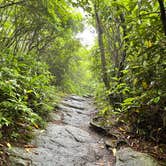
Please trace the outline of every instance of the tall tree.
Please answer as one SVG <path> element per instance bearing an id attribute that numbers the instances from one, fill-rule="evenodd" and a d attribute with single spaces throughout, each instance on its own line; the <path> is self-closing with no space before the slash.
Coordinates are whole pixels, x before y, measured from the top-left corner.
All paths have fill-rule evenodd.
<path id="1" fill-rule="evenodd" d="M 166 36 L 166 10 L 164 6 L 164 0 L 158 0 L 158 1 L 160 7 L 161 19 L 163 26 L 163 28 L 165 36 Z"/>
<path id="2" fill-rule="evenodd" d="M 99 5 L 98 8 L 96 3 L 94 4 L 94 8 L 96 23 L 96 27 L 98 34 L 98 41 L 100 52 L 101 61 L 102 77 L 104 83 L 107 90 L 111 89 L 110 88 L 109 82 L 109 78 L 107 72 L 107 67 L 105 53 L 105 49 L 103 39 L 103 30 L 101 20 L 99 14 L 99 10 L 98 12 Z"/>

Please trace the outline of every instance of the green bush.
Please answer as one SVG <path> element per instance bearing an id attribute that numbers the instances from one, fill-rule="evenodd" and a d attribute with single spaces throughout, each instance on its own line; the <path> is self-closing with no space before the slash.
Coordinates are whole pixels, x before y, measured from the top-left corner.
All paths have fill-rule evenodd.
<path id="1" fill-rule="evenodd" d="M 28 55 L 22 55 L 20 54 L 14 55 L 9 52 L 1 53 L 0 59 L 1 63 L 0 68 L 0 129 L 1 135 L 0 133 L 1 138 L 13 138 L 17 138 L 21 136 L 21 133 L 19 136 L 20 129 L 29 130 L 33 126 L 37 128 L 44 125 L 44 122 L 47 118 L 49 111 L 53 110 L 55 102 L 55 98 L 53 94 L 56 90 L 55 87 L 51 86 L 50 85 L 53 78 L 50 73 L 46 64 L 37 60 L 34 54 Z"/>

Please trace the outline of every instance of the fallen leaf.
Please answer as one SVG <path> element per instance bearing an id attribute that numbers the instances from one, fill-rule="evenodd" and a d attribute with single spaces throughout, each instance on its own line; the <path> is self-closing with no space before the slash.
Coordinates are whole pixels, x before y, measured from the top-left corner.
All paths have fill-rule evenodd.
<path id="1" fill-rule="evenodd" d="M 36 129 L 39 129 L 39 126 L 35 123 L 33 124 Z"/>
<path id="2" fill-rule="evenodd" d="M 46 130 L 41 130 L 40 133 L 42 133 Z"/>
<path id="3" fill-rule="evenodd" d="M 2 147 L 5 145 L 1 144 L 0 145 Z"/>
<path id="4" fill-rule="evenodd" d="M 103 145 L 99 145 L 100 148 L 103 149 L 106 147 Z"/>
<path id="5" fill-rule="evenodd" d="M 29 153 L 32 149 L 30 148 L 25 148 L 25 151 Z"/>
<path id="6" fill-rule="evenodd" d="M 126 130 L 121 127 L 119 127 L 119 130 L 124 132 Z"/>
<path id="7" fill-rule="evenodd" d="M 10 150 L 12 147 L 10 143 L 6 143 L 7 146 Z"/>
<path id="8" fill-rule="evenodd" d="M 113 155 L 114 156 L 116 156 L 116 152 L 117 152 L 116 148 L 114 148 L 112 149 Z"/>
<path id="9" fill-rule="evenodd" d="M 24 148 L 36 148 L 36 146 L 31 144 L 27 145 L 24 145 Z"/>

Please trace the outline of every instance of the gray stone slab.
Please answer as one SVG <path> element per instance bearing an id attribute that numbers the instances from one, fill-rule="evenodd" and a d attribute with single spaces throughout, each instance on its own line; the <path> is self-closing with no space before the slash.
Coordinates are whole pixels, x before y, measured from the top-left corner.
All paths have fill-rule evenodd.
<path id="1" fill-rule="evenodd" d="M 123 149 L 119 149 L 121 150 L 117 151 L 116 156 L 116 166 L 159 166 L 158 162 L 153 158 L 147 154 L 142 153 L 135 151 L 130 148 L 125 148 Z"/>
<path id="2" fill-rule="evenodd" d="M 89 133 L 89 129 L 90 113 L 94 110 L 93 105 L 89 104 L 90 100 L 84 101 L 84 98 L 75 96 L 70 97 L 59 105 L 58 115 L 54 112 L 51 113 L 52 121 L 48 125 L 46 129 L 41 131 L 39 130 L 35 131 L 36 137 L 30 144 L 34 145 L 34 148 L 30 148 L 27 152 L 27 149 L 21 148 L 16 147 L 11 150 L 10 155 L 11 166 L 95 166 L 97 161 L 102 158 L 107 161 L 107 158 L 105 154 L 106 150 L 100 148 L 100 145 L 97 143 L 99 138 Z M 59 121 L 59 123 L 54 123 L 54 121 Z"/>

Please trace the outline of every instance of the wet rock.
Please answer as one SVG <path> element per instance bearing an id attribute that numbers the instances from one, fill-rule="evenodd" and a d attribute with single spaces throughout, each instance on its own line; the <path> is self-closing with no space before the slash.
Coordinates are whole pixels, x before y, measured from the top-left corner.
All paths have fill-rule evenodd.
<path id="1" fill-rule="evenodd" d="M 105 145 L 109 148 L 116 148 L 118 143 L 118 140 L 114 139 L 106 139 L 105 141 Z"/>
<path id="2" fill-rule="evenodd" d="M 82 101 L 86 101 L 87 100 L 83 97 L 73 95 L 68 98 L 70 99 L 82 102 Z"/>
<path id="3" fill-rule="evenodd" d="M 60 108 L 63 113 L 63 123 L 66 124 L 71 125 L 77 127 L 82 127 L 89 126 L 89 122 L 90 118 L 88 112 L 89 110 L 88 109 L 84 110 L 80 110 L 69 107 L 68 107 L 61 105 L 60 104 Z"/>
<path id="4" fill-rule="evenodd" d="M 108 138 L 105 140 L 105 144 L 107 148 L 114 148 L 118 149 L 123 146 L 126 145 L 128 145 L 128 141 L 122 139 L 118 139 Z"/>
<path id="5" fill-rule="evenodd" d="M 91 119 L 90 123 L 90 127 L 94 129 L 95 131 L 105 133 L 106 134 L 107 133 L 107 129 L 102 125 L 98 122 L 100 122 L 100 117 L 96 117 L 92 119 Z"/>
<path id="6" fill-rule="evenodd" d="M 90 163 L 95 161 L 96 159 L 96 155 L 97 155 L 94 147 L 93 146 L 93 139 L 89 134 L 89 133 L 81 129 L 71 126 L 65 126 L 49 125 L 46 131 L 37 136 L 36 139 L 32 141 L 32 144 L 36 146 L 38 148 L 34 148 L 27 152 L 23 149 L 16 148 L 18 149 L 13 150 L 13 154 L 18 157 L 14 158 L 9 158 L 11 159 L 11 163 L 15 163 L 15 165 L 19 165 L 26 166 L 27 162 L 32 161 L 32 163 L 28 163 L 30 165 L 43 165 L 62 166 L 69 165 L 67 166 L 80 165 L 86 165 L 86 163 Z"/>
<path id="7" fill-rule="evenodd" d="M 122 149 L 121 148 L 118 152 L 117 150 L 116 157 L 116 166 L 159 166 L 158 162 L 150 156 L 146 154 L 135 151 L 130 148 L 126 148 Z"/>
<path id="8" fill-rule="evenodd" d="M 94 107 L 90 104 L 88 104 L 92 102 L 89 100 L 84 101 L 84 98 L 75 96 L 66 98 L 58 107 L 58 115 L 54 112 L 50 114 L 51 120 L 45 130 L 41 130 L 35 131 L 36 138 L 29 144 L 32 145 L 32 148 L 13 148 L 10 154 L 10 160 L 13 166 L 56 166 L 94 166 L 100 161 L 107 163 L 108 159 L 110 162 L 110 153 L 105 148 L 103 143 L 98 143 L 99 136 L 92 134 L 89 128 L 90 115 L 91 111 L 94 111 Z"/>
<path id="9" fill-rule="evenodd" d="M 54 112 L 50 113 L 50 121 L 60 121 L 61 119 L 61 115 L 58 114 Z"/>
<path id="10" fill-rule="evenodd" d="M 86 109 L 84 108 L 86 107 L 83 107 L 77 104 L 73 104 L 74 102 L 73 103 L 64 101 L 65 102 L 60 103 L 63 104 L 65 106 L 77 109 L 82 110 Z"/>

